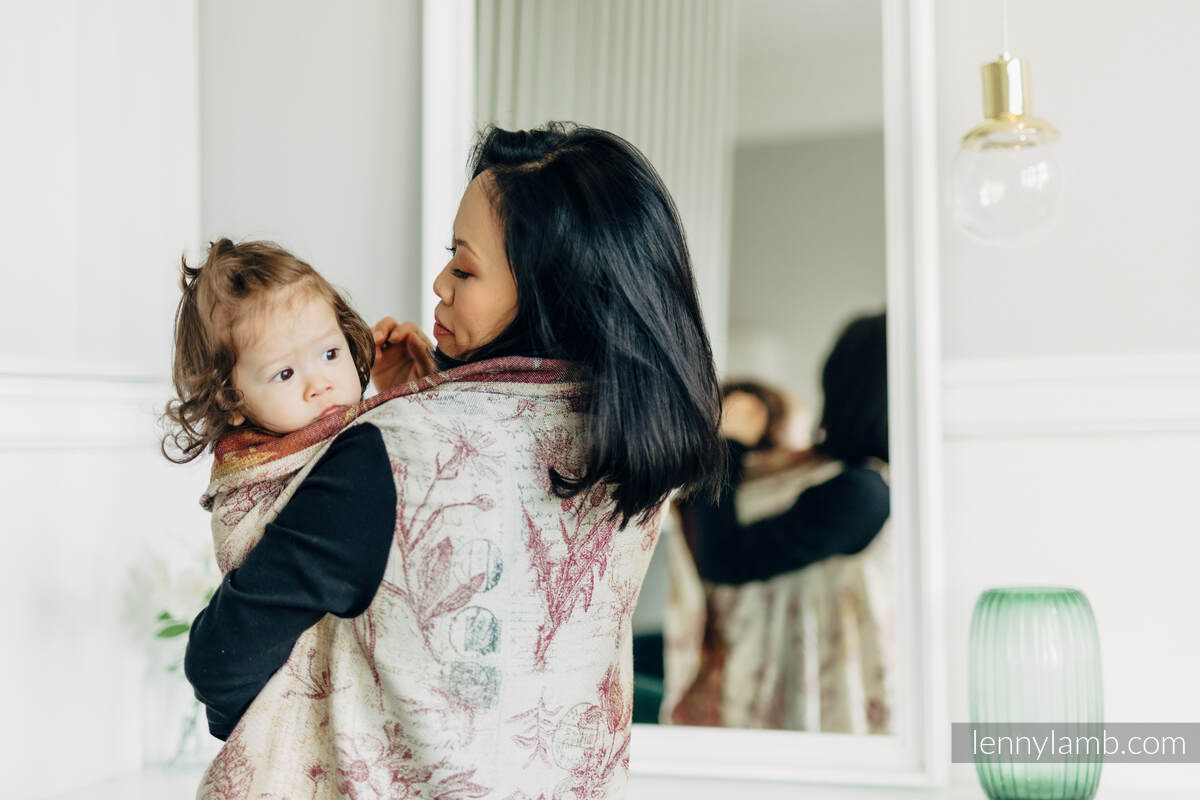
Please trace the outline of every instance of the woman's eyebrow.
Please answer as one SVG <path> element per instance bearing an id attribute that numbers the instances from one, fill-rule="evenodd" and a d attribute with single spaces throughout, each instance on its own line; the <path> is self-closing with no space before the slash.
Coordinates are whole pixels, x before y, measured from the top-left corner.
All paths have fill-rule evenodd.
<path id="1" fill-rule="evenodd" d="M 453 242 L 456 247 L 464 247 L 469 250 L 474 254 L 478 255 L 477 251 L 465 240 L 456 236 L 453 238 Z"/>

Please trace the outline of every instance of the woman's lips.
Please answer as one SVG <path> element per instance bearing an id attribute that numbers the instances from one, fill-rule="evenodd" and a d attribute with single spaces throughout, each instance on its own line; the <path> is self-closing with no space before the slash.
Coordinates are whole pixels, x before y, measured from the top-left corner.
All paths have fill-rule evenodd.
<path id="1" fill-rule="evenodd" d="M 439 322 L 435 320 L 433 331 L 435 338 L 447 337 L 452 336 L 452 332 Z"/>

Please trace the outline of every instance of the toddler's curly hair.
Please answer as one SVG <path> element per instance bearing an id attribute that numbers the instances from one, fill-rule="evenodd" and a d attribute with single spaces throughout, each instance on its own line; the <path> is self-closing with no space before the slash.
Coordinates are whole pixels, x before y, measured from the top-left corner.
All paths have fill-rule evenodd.
<path id="1" fill-rule="evenodd" d="M 310 290 L 330 303 L 347 343 L 364 392 L 369 381 L 376 348 L 370 328 L 330 283 L 305 262 L 272 242 L 252 241 L 236 243 L 225 237 L 212 244 L 202 267 L 189 267 L 185 256 L 181 261 L 181 299 L 175 315 L 172 377 L 176 396 L 167 403 L 163 416 L 167 429 L 160 446 L 164 456 L 175 463 L 187 463 L 201 455 L 234 428 L 231 418 L 243 405 L 243 395 L 233 386 L 232 375 L 238 356 L 234 334 L 239 325 L 263 308 L 279 289 Z"/>

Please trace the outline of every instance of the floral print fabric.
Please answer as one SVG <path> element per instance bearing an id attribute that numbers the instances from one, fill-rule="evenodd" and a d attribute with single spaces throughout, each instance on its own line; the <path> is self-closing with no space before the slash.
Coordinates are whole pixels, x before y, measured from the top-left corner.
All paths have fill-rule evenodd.
<path id="1" fill-rule="evenodd" d="M 217 559 L 223 571 L 237 567 L 342 427 L 369 421 L 381 430 L 397 491 L 396 530 L 383 580 L 368 611 L 351 620 L 328 615 L 299 638 L 288 660 L 255 699 L 204 776 L 196 797 L 202 800 L 365 798 L 615 798 L 623 796 L 627 776 L 632 707 L 631 615 L 661 522 L 662 508 L 645 524 L 620 529 L 611 517 L 611 487 L 602 485 L 568 499 L 551 492 L 549 469 L 577 476 L 583 469 L 582 387 L 562 362 L 508 358 L 456 368 L 373 398 L 342 417 L 278 439 L 245 435 L 218 448 L 212 482 L 202 501 L 211 510 Z"/>

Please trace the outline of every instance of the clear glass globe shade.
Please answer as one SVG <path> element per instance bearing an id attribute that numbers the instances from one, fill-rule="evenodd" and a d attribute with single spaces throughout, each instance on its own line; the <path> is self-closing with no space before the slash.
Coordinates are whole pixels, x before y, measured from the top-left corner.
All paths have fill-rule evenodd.
<path id="1" fill-rule="evenodd" d="M 991 244 L 1008 244 L 1037 238 L 1052 228 L 1056 222 L 1062 195 L 1062 172 L 1056 154 L 1056 146 L 1051 143 L 1017 146 L 994 145 L 975 149 L 961 149 L 955 158 L 953 168 L 955 221 L 963 231 L 975 239 Z"/>

